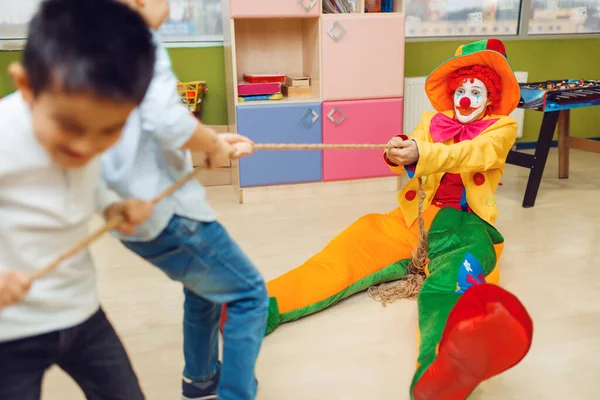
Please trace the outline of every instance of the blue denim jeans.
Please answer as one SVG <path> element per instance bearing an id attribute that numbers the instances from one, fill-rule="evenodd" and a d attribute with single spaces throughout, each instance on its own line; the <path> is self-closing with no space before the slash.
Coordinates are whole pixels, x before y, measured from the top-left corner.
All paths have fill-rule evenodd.
<path id="1" fill-rule="evenodd" d="M 41 400 L 42 381 L 46 371 L 53 365 L 57 365 L 73 378 L 80 387 L 88 400 L 143 400 L 144 396 L 127 354 L 120 340 L 101 308 L 94 315 L 82 323 L 73 327 L 40 335 L 0 343 L 0 400 Z"/>
<path id="2" fill-rule="evenodd" d="M 185 294 L 183 330 L 184 337 L 185 377 L 195 382 L 201 382 L 212 379 L 220 368 L 220 381 L 217 393 L 218 400 L 254 400 L 256 395 L 255 365 L 265 333 L 268 307 L 268 298 L 264 279 L 248 258 L 231 238 L 223 226 L 217 222 L 206 223 L 174 216 L 165 229 L 156 239 L 148 242 L 124 242 L 125 246 L 159 268 L 175 281 L 182 282 Z M 223 304 L 227 305 L 227 320 L 223 329 L 223 360 L 220 366 L 218 358 L 219 323 Z"/>

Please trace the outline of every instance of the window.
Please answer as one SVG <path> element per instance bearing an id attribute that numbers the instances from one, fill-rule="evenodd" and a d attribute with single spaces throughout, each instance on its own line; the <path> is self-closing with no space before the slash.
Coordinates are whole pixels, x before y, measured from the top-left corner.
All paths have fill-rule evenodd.
<path id="1" fill-rule="evenodd" d="M 221 0 L 170 0 L 170 17 L 163 25 L 160 30 L 160 34 L 165 42 L 222 42 L 223 38 L 222 11 Z"/>
<path id="2" fill-rule="evenodd" d="M 533 35 L 556 34 L 595 33 L 600 33 L 600 0 L 531 0 L 531 7 L 529 17 L 528 34 Z"/>
<path id="3" fill-rule="evenodd" d="M 474 36 L 491 36 L 514 35 L 518 34 L 521 0 L 406 0 L 406 37 Z"/>
<path id="4" fill-rule="evenodd" d="M 39 4 L 40 0 L 0 0 L 3 4 L 0 8 L 0 39 L 25 39 L 28 22 L 34 14 Z"/>
<path id="5" fill-rule="evenodd" d="M 163 40 L 167 42 L 222 42 L 223 36 L 221 0 L 169 0 L 170 6 L 170 16 L 160 30 Z M 0 40 L 26 40 L 26 31 L 27 25 L 42 0 L 0 0 Z"/>
<path id="6" fill-rule="evenodd" d="M 405 3 L 406 38 L 442 38 L 508 36 L 518 36 L 522 38 L 547 35 L 565 35 L 600 34 L 600 0 L 405 0 L 393 3 Z M 223 40 L 222 9 L 222 0 L 169 0 L 171 14 L 160 30 L 163 41 L 169 43 L 187 43 L 192 46 L 196 44 L 209 43 L 221 44 Z M 0 0 L 0 48 L 6 43 L 13 41 L 21 43 L 26 39 L 26 28 L 29 20 L 42 0 Z M 370 0 L 364 0 L 366 5 L 370 4 Z"/>

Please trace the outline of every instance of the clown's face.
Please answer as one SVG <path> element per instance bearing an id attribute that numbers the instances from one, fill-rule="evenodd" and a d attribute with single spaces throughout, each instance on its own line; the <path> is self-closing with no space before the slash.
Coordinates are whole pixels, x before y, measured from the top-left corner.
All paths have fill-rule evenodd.
<path id="1" fill-rule="evenodd" d="M 473 79 L 473 82 L 469 79 L 456 89 L 454 95 L 454 105 L 456 117 L 463 124 L 475 121 L 481 118 L 485 115 L 485 110 L 490 103 L 488 100 L 488 92 L 484 83 L 477 79 Z"/>

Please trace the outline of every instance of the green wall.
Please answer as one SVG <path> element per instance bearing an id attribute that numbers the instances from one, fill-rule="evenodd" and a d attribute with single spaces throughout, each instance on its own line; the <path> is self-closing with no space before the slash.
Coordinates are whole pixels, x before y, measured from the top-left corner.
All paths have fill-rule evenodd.
<path id="1" fill-rule="evenodd" d="M 514 40 L 505 42 L 509 58 L 514 69 L 529 72 L 529 81 L 567 78 L 600 79 L 600 50 L 600 39 L 570 39 L 568 40 Z M 225 78 L 224 73 L 224 55 L 222 47 L 209 47 L 207 48 L 185 48 L 169 49 L 175 72 L 180 80 L 207 80 L 208 87 L 201 117 L 206 124 L 223 125 L 227 123 Z M 406 44 L 405 73 L 407 77 L 427 75 L 442 61 L 452 55 L 462 42 L 437 41 L 439 42 L 414 42 Z M 575 111 L 571 120 L 571 135 L 583 137 L 600 137 L 600 114 L 595 107 Z M 19 58 L 21 52 L 0 52 L 0 95 L 5 95 L 14 89 L 5 71 L 10 62 Z M 529 142 L 536 141 L 541 121 L 542 113 L 527 110 L 522 141 Z"/>
<path id="2" fill-rule="evenodd" d="M 205 95 L 201 111 L 201 117 L 204 122 L 211 125 L 227 125 L 227 111 L 224 66 L 224 54 L 223 47 L 204 47 L 202 48 L 181 48 L 169 49 L 174 71 L 179 79 L 183 81 L 202 80 L 207 82 L 208 90 Z M 14 87 L 6 71 L 10 62 L 20 59 L 21 51 L 0 51 L 0 96 L 5 95 L 13 91 Z"/>
<path id="3" fill-rule="evenodd" d="M 201 118 L 204 123 L 211 125 L 227 125 L 227 107 L 226 88 L 224 66 L 224 54 L 223 47 L 208 47 L 204 48 L 183 48 L 169 49 L 169 52 L 173 66 L 174 71 L 179 80 L 183 81 L 202 80 L 207 82 L 208 90 L 205 94 L 201 110 Z"/>
<path id="4" fill-rule="evenodd" d="M 11 80 L 8 75 L 7 71 L 9 64 L 20 59 L 21 52 L 13 51 L 0 51 L 0 96 L 3 96 L 13 91 L 14 87 Z"/>

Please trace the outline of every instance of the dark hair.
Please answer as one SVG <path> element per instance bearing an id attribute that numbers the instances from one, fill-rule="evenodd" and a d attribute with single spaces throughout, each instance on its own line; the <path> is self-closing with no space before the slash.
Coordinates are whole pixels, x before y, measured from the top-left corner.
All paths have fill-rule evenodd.
<path id="1" fill-rule="evenodd" d="M 29 24 L 28 38 L 23 55 L 23 64 L 28 76 L 32 91 L 37 95 L 55 85 L 65 92 L 89 92 L 97 96 L 118 101 L 134 101 L 141 104 L 153 76 L 155 49 L 151 32 L 141 16 L 124 4 L 114 0 L 45 0 Z"/>

